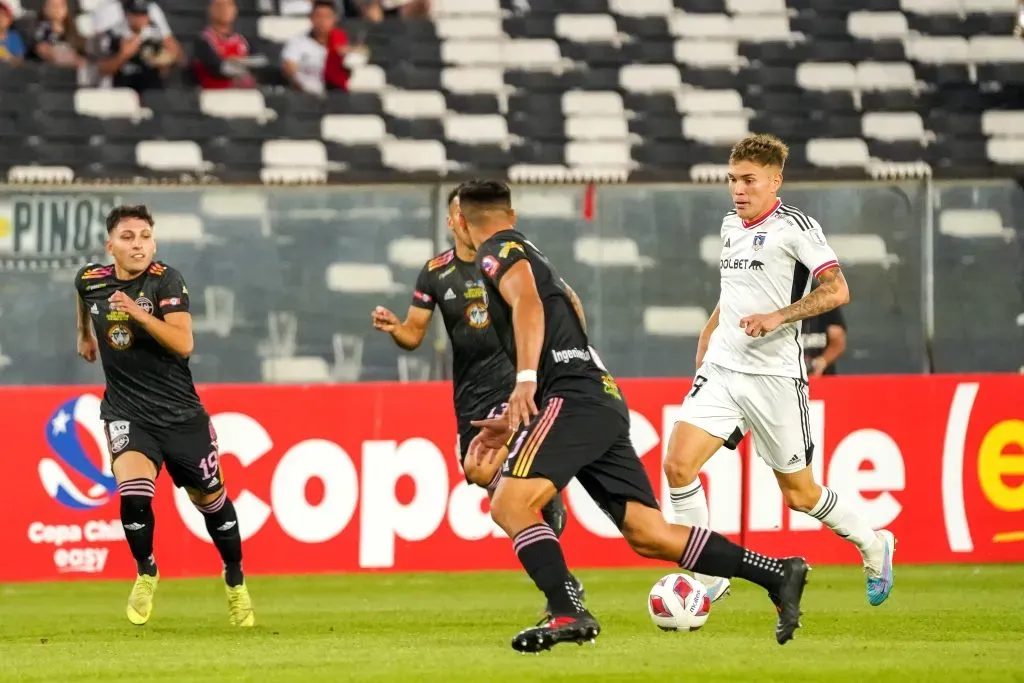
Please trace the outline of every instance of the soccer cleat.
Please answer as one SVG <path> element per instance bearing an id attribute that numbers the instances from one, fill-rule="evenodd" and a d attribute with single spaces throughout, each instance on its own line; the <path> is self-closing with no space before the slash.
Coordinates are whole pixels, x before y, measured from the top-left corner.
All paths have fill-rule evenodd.
<path id="1" fill-rule="evenodd" d="M 252 627 L 255 621 L 254 612 L 251 598 L 247 588 L 244 583 L 237 586 L 225 586 L 228 600 L 229 616 L 229 620 L 232 626 L 245 627 Z"/>
<path id="2" fill-rule="evenodd" d="M 152 613 L 154 594 L 159 581 L 159 576 L 138 575 L 131 591 L 126 609 L 127 617 L 132 624 L 141 626 L 147 623 Z"/>
<path id="3" fill-rule="evenodd" d="M 571 577 L 575 584 L 577 592 L 581 602 L 584 602 L 586 598 L 585 590 L 581 581 L 572 574 Z M 549 602 L 544 607 L 544 614 L 549 616 L 552 612 Z"/>
<path id="4" fill-rule="evenodd" d="M 866 553 L 864 559 L 864 569 L 866 577 L 866 591 L 869 604 L 873 606 L 880 606 L 888 597 L 894 584 L 893 561 L 896 543 L 894 535 L 887 530 L 875 532 L 881 546 L 879 550 L 871 553 Z"/>
<path id="5" fill-rule="evenodd" d="M 694 578 L 701 582 L 705 587 L 712 603 L 716 602 L 730 594 L 731 581 L 727 578 L 714 577 L 695 573 Z"/>
<path id="6" fill-rule="evenodd" d="M 810 568 L 804 559 L 799 557 L 793 557 L 782 560 L 783 570 L 782 583 L 777 596 L 773 596 L 773 600 L 777 600 L 776 607 L 778 614 L 778 619 L 775 630 L 777 642 L 781 645 L 786 643 L 794 637 L 795 630 L 800 627 L 799 619 L 801 615 L 800 606 L 802 595 Z"/>
<path id="7" fill-rule="evenodd" d="M 525 629 L 514 637 L 511 644 L 514 649 L 521 653 L 537 653 L 549 650 L 558 643 L 574 642 L 581 645 L 585 642 L 593 642 L 600 633 L 600 626 L 594 617 L 586 611 L 573 615 L 546 615 L 537 626 Z"/>

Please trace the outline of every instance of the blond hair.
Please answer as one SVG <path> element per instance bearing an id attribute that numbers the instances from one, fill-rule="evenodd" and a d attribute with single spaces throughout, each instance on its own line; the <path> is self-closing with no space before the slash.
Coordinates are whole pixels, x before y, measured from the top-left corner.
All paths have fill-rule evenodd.
<path id="1" fill-rule="evenodd" d="M 789 153 L 788 147 L 781 139 L 769 134 L 753 134 L 744 138 L 735 144 L 731 151 L 729 161 L 733 163 L 744 161 L 750 161 L 762 166 L 778 166 L 781 170 L 786 163 Z"/>

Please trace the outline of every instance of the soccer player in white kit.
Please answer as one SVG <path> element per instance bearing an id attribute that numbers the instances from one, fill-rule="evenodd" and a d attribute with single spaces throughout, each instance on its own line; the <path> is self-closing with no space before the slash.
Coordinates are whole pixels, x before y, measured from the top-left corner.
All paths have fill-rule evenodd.
<path id="1" fill-rule="evenodd" d="M 751 135 L 734 145 L 729 160 L 729 185 L 735 210 L 728 213 L 722 221 L 721 288 L 719 303 L 701 334 L 696 358 L 697 374 L 677 416 L 664 465 L 676 523 L 707 527 L 709 520 L 706 497 L 698 475 L 702 467 L 722 446 L 734 449 L 747 430 L 752 432 L 755 451 L 773 469 L 788 507 L 811 515 L 861 550 L 870 605 L 880 605 L 892 590 L 895 538 L 889 530 L 875 531 L 866 519 L 831 490 L 815 483 L 810 465 L 813 449 L 809 419 L 807 382 L 800 338 L 800 322 L 849 302 L 849 290 L 836 257 L 816 220 L 783 203 L 778 196 L 788 149 L 784 143 L 771 135 Z M 728 593 L 729 580 L 698 575 L 715 601 Z M 810 277 L 816 278 L 821 285 L 809 293 Z"/>

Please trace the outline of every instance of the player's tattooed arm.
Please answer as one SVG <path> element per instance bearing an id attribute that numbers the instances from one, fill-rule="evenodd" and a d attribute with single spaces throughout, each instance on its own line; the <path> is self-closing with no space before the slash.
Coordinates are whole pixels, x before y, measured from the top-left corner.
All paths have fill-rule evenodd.
<path id="1" fill-rule="evenodd" d="M 562 278 L 562 283 L 573 307 L 580 321 L 584 333 L 587 333 L 587 323 L 583 306 L 581 300 L 573 288 Z"/>
<path id="2" fill-rule="evenodd" d="M 836 266 L 823 272 L 818 276 L 820 285 L 794 304 L 781 309 L 777 312 L 782 318 L 782 323 L 793 323 L 807 318 L 811 318 L 836 308 L 849 302 L 850 296 L 848 285 L 840 268 Z"/>

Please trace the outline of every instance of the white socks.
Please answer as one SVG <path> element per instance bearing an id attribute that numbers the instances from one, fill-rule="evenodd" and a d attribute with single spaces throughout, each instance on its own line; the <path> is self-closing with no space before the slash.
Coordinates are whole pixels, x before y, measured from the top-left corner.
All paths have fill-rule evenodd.
<path id="1" fill-rule="evenodd" d="M 699 477 L 689 485 L 670 489 L 670 498 L 676 524 L 709 528 L 709 516 L 707 500 Z"/>
<path id="2" fill-rule="evenodd" d="M 822 487 L 822 496 L 809 514 L 823 523 L 841 537 L 853 543 L 860 549 L 862 554 L 866 554 L 877 542 L 876 532 L 862 516 L 841 502 L 837 494 L 829 488 Z"/>

